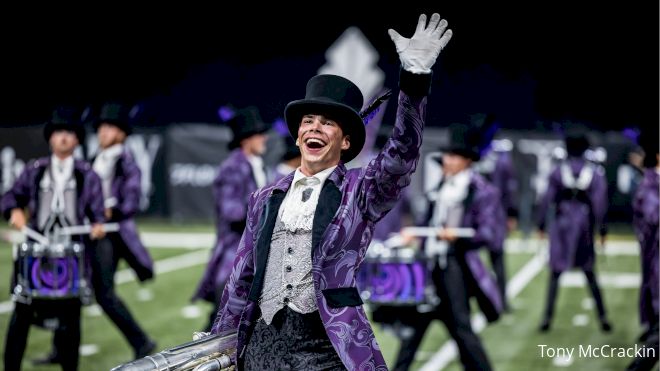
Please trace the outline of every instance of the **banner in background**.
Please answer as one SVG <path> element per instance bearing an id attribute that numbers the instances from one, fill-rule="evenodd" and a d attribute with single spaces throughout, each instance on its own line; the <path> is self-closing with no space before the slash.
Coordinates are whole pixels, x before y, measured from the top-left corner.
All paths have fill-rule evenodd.
<path id="1" fill-rule="evenodd" d="M 228 154 L 227 144 L 231 138 L 231 131 L 226 127 L 215 124 L 173 124 L 168 127 L 136 128 L 135 133 L 128 139 L 127 145 L 133 153 L 142 172 L 142 215 L 166 216 L 175 221 L 198 220 L 210 223 L 215 218 L 212 185 L 219 165 Z M 564 144 L 558 134 L 528 131 L 503 130 L 498 134 L 497 139 L 508 139 L 512 145 L 512 157 L 516 168 L 519 190 L 516 201 L 519 207 L 521 228 L 533 229 L 532 219 L 536 202 L 547 186 L 547 177 L 558 162 Z M 589 138 L 592 143 L 592 156 L 604 166 L 608 181 L 610 199 L 609 220 L 615 222 L 631 222 L 630 202 L 640 175 L 628 163 L 628 155 L 636 146 L 618 132 L 589 132 Z M 48 147 L 42 135 L 42 126 L 26 127 L 0 128 L 0 178 L 3 192 L 7 190 L 22 171 L 25 165 L 30 159 L 48 155 Z M 424 191 L 433 181 L 438 166 L 426 158 L 439 150 L 447 143 L 446 128 L 425 128 L 420 164 L 413 176 L 409 192 L 414 213 L 423 213 L 426 206 Z M 276 135 L 270 135 L 265 163 L 271 166 L 276 164 L 283 149 L 282 138 Z M 89 131 L 84 151 L 78 151 L 81 158 L 83 152 L 93 156 L 97 146 L 95 136 Z M 389 133 L 390 128 L 381 128 Z"/>

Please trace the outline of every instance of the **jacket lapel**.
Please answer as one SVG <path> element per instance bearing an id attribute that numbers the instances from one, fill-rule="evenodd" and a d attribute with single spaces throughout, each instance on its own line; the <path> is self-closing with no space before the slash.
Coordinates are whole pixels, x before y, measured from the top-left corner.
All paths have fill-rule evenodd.
<path id="1" fill-rule="evenodd" d="M 346 168 L 341 162 L 328 178 L 322 188 L 314 217 L 312 233 L 312 258 L 314 253 L 320 245 L 321 239 L 324 233 L 331 222 L 341 204 L 342 194 L 340 188 L 346 172 Z"/>
<path id="2" fill-rule="evenodd" d="M 270 250 L 272 235 L 277 217 L 278 211 L 286 193 L 280 189 L 274 189 L 273 193 L 268 200 L 262 213 L 257 231 L 257 242 L 255 251 L 256 257 L 255 271 L 253 284 L 249 295 L 249 299 L 255 302 L 259 299 L 262 290 L 265 273 Z"/>
<path id="3" fill-rule="evenodd" d="M 314 217 L 312 233 L 312 252 L 317 249 L 322 236 L 339 208 L 341 200 L 341 193 L 335 184 L 330 181 L 326 181 L 322 188 L 321 192 L 319 196 L 319 201 L 316 208 Z"/>

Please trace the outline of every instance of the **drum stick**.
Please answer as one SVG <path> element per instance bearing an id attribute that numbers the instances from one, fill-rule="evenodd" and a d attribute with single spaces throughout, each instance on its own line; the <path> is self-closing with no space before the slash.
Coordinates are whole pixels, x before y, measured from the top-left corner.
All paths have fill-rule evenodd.
<path id="1" fill-rule="evenodd" d="M 25 234 L 27 237 L 31 238 L 41 244 L 45 246 L 49 245 L 49 241 L 45 236 L 34 230 L 26 226 L 25 225 L 22 229 L 21 227 L 21 232 Z"/>
<path id="2" fill-rule="evenodd" d="M 435 237 L 444 228 L 426 227 L 403 227 L 403 232 L 419 237 Z M 470 238 L 474 237 L 476 233 L 473 228 L 447 228 L 451 229 L 458 238 Z"/>
<path id="3" fill-rule="evenodd" d="M 61 235 L 72 235 L 89 234 L 92 229 L 92 225 L 79 225 L 77 226 L 71 226 L 63 227 L 57 231 Z M 105 232 L 117 232 L 119 229 L 119 223 L 106 223 L 102 225 Z"/>

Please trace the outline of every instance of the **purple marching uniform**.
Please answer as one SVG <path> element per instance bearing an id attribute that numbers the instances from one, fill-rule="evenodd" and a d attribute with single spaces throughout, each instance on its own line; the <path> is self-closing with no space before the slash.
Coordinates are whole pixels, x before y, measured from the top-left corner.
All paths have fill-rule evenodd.
<path id="1" fill-rule="evenodd" d="M 397 118 L 392 136 L 380 153 L 367 167 L 347 170 L 341 161 L 323 184 L 313 221 L 311 268 L 317 310 L 311 316 L 319 316 L 325 332 L 344 367 L 350 370 L 386 370 L 387 368 L 365 312 L 356 285 L 356 275 L 372 236 L 375 224 L 396 202 L 403 188 L 409 184 L 411 175 L 417 166 L 426 106 L 426 95 L 430 81 L 430 75 L 414 75 L 402 70 Z M 246 227 L 239 245 L 233 271 L 225 288 L 213 332 L 238 329 L 237 353 L 239 369 L 243 367 L 243 359 L 260 312 L 260 301 L 268 257 L 270 252 L 271 238 L 280 205 L 292 183 L 292 173 L 275 184 L 257 191 L 250 197 Z"/>
<path id="2" fill-rule="evenodd" d="M 641 183 L 633 200 L 633 221 L 635 232 L 641 248 L 642 280 L 642 285 L 640 291 L 640 322 L 650 327 L 658 323 L 659 295 L 659 257 L 658 253 L 660 205 L 659 194 L 659 175 L 657 169 L 646 169 Z"/>
<path id="3" fill-rule="evenodd" d="M 194 295 L 194 299 L 202 299 L 217 304 L 222 290 L 231 272 L 237 248 L 243 231 L 245 227 L 249 195 L 257 189 L 251 166 L 246 156 L 239 147 L 238 148 L 231 151 L 229 155 L 220 166 L 218 174 L 214 180 L 213 191 L 216 209 L 216 225 L 217 237 L 215 247 L 202 279 Z"/>
<path id="4" fill-rule="evenodd" d="M 78 350 L 80 343 L 80 298 L 47 301 L 33 300 L 30 305 L 17 302 L 10 320 L 5 348 L 5 369 L 10 370 L 18 370 L 27 342 L 29 328 L 35 315 L 55 316 L 59 317 L 59 327 L 55 334 L 55 341 L 58 345 L 62 367 L 66 370 L 76 370 L 78 365 Z M 11 210 L 17 208 L 27 208 L 31 216 L 30 227 L 41 232 L 50 211 L 51 187 L 53 183 L 50 179 L 51 157 L 45 157 L 29 163 L 12 188 L 2 196 L 1 207 L 4 217 L 9 219 Z M 92 223 L 102 223 L 104 219 L 103 198 L 98 196 L 102 193 L 100 180 L 88 163 L 80 160 L 73 160 L 73 172 L 70 179 L 75 182 L 75 189 L 67 189 L 63 191 L 64 205 L 64 215 L 70 224 L 81 224 L 88 219 Z"/>
<path id="5" fill-rule="evenodd" d="M 461 361 L 466 369 L 490 369 L 489 361 L 480 341 L 471 328 L 469 298 L 475 297 L 488 322 L 497 321 L 502 310 L 502 302 L 496 281 L 481 260 L 479 253 L 480 248 L 492 249 L 501 244 L 504 236 L 500 227 L 504 212 L 501 206 L 499 191 L 478 174 L 469 170 L 464 170 L 471 173 L 465 197 L 461 202 L 460 211 L 449 212 L 448 219 L 460 218 L 457 225 L 446 225 L 456 228 L 473 228 L 476 234 L 471 238 L 459 238 L 442 253 L 426 252 L 436 257 L 436 263 L 432 275 L 436 290 L 441 301 L 438 307 L 430 316 L 420 317 L 419 323 L 415 324 L 415 332 L 409 339 L 403 339 L 394 370 L 407 370 L 414 359 L 415 354 L 432 319 L 439 319 L 445 322 L 446 327 L 458 345 Z M 439 199 L 430 204 L 426 225 L 433 224 L 434 214 Z"/>
<path id="6" fill-rule="evenodd" d="M 607 197 L 607 184 L 603 168 L 579 157 L 571 156 L 551 173 L 547 190 L 542 200 L 539 211 L 539 229 L 544 232 L 546 215 L 551 205 L 554 205 L 554 221 L 549 230 L 550 260 L 551 276 L 545 313 L 541 328 L 542 332 L 548 330 L 552 319 L 558 286 L 559 275 L 566 270 L 577 267 L 584 271 L 594 297 L 601 325 L 604 331 L 610 331 L 610 326 L 607 321 L 605 308 L 594 273 L 595 254 L 594 247 L 594 230 L 599 225 L 601 236 L 606 234 L 604 222 L 608 204 Z"/>
<path id="7" fill-rule="evenodd" d="M 148 251 L 141 241 L 133 218 L 138 213 L 141 190 L 141 173 L 133 157 L 127 148 L 123 148 L 122 152 L 116 162 L 114 175 L 111 185 L 111 195 L 117 202 L 112 208 L 112 217 L 111 222 L 117 222 L 120 226 L 119 234 L 120 238 L 115 241 L 121 244 L 117 249 L 122 252 L 121 256 L 135 272 L 141 282 L 152 278 L 154 274 L 153 269 L 153 261 Z"/>
<path id="8" fill-rule="evenodd" d="M 633 223 L 637 237 L 640 243 L 641 250 L 642 280 L 640 291 L 640 320 L 647 328 L 639 340 L 645 342 L 641 345 L 650 351 L 646 354 L 638 354 L 625 370 L 649 370 L 654 369 L 659 357 L 658 353 L 660 341 L 658 316 L 660 283 L 658 246 L 660 229 L 659 223 L 660 215 L 659 174 L 660 170 L 656 161 L 655 166 L 645 169 L 644 177 L 636 192 L 633 201 Z M 645 143 L 646 161 L 655 162 L 657 158 L 652 158 L 658 155 L 657 142 L 653 143 Z M 656 141 L 657 134 L 645 140 Z"/>
<path id="9" fill-rule="evenodd" d="M 92 283 L 96 300 L 108 316 L 122 333 L 133 349 L 136 358 L 140 358 L 154 349 L 156 345 L 138 324 L 123 301 L 116 294 L 114 288 L 115 276 L 119 260 L 124 259 L 133 270 L 141 283 L 154 277 L 153 261 L 148 251 L 140 240 L 134 219 L 139 210 L 139 203 L 141 192 L 141 173 L 133 157 L 124 145 L 117 144 L 101 152 L 96 156 L 93 167 L 100 176 L 105 198 L 105 208 L 112 212 L 109 222 L 119 223 L 120 228 L 118 232 L 108 233 L 90 252 L 92 264 Z"/>

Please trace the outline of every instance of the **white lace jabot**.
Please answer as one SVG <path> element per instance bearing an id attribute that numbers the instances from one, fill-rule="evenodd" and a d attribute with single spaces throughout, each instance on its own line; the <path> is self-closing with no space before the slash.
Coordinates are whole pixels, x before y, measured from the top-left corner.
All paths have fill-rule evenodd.
<path id="1" fill-rule="evenodd" d="M 298 167 L 296 171 L 291 185 L 280 208 L 279 216 L 284 226 L 284 229 L 294 232 L 298 230 L 312 230 L 314 216 L 320 192 L 325 181 L 336 167 L 334 166 L 308 177 L 303 174 Z"/>

